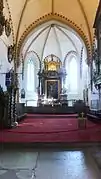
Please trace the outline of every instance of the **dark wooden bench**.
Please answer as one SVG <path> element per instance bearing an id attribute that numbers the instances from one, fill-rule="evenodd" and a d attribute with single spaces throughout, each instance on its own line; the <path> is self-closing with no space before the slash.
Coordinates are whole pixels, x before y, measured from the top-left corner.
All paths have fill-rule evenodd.
<path id="1" fill-rule="evenodd" d="M 25 118 L 26 117 L 25 108 L 25 104 L 23 103 L 17 103 L 16 107 L 17 117 L 17 122 L 18 122 Z"/>
<path id="2" fill-rule="evenodd" d="M 93 113 L 95 112 L 91 112 L 87 114 L 88 121 L 89 120 L 90 120 L 94 122 L 101 122 L 101 113 L 96 113 L 98 112 Z"/>

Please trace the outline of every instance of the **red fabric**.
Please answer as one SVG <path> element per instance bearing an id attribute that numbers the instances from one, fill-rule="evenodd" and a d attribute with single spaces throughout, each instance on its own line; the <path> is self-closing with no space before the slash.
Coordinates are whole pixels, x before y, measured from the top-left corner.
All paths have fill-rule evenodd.
<path id="1" fill-rule="evenodd" d="M 78 119 L 76 118 L 52 118 L 53 119 L 49 118 L 42 119 L 44 118 L 35 119 L 35 115 L 34 118 L 33 118 L 29 116 L 29 117 L 19 124 L 17 128 L 6 130 L 8 129 L 0 131 L 0 142 L 92 142 L 101 141 L 101 124 L 95 124 L 89 121 L 86 121 L 86 127 L 87 128 L 83 129 L 78 128 Z"/>

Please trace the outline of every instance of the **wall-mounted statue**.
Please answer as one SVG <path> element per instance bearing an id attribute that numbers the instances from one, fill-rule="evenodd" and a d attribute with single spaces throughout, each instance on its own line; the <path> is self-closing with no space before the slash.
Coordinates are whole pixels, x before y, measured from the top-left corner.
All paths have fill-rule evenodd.
<path id="1" fill-rule="evenodd" d="M 9 37 L 11 33 L 11 29 L 10 22 L 7 20 L 5 20 L 5 33 L 7 37 Z"/>
<path id="2" fill-rule="evenodd" d="M 6 74 L 5 77 L 5 84 L 7 88 L 12 87 L 13 89 L 14 85 L 13 86 L 14 78 L 14 71 L 12 67 Z"/>
<path id="3" fill-rule="evenodd" d="M 25 99 L 25 92 L 24 88 L 22 89 L 21 90 L 21 98 L 24 99 Z"/>
<path id="4" fill-rule="evenodd" d="M 14 58 L 14 50 L 15 46 L 14 45 L 10 45 L 8 48 L 8 55 L 7 53 L 8 58 L 8 62 L 11 63 Z"/>

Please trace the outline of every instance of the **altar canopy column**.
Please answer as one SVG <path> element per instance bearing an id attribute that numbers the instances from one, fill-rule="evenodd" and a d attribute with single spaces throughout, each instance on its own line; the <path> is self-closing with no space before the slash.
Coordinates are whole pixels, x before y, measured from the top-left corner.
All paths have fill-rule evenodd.
<path id="1" fill-rule="evenodd" d="M 66 69 L 63 67 L 59 69 L 59 74 L 61 81 L 61 86 L 63 92 L 65 88 L 66 75 Z"/>

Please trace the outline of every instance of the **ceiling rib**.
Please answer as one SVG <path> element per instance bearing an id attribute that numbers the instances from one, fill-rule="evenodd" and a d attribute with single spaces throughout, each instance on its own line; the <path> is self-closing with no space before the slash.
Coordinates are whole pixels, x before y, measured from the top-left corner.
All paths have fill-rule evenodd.
<path id="1" fill-rule="evenodd" d="M 60 54 L 62 60 L 62 53 L 60 43 L 58 36 L 56 32 L 55 25 L 53 28 L 56 38 L 57 43 L 59 47 L 59 51 L 61 55 Z"/>
<path id="2" fill-rule="evenodd" d="M 41 57 L 41 62 L 43 58 L 44 51 L 47 41 L 47 40 L 49 36 L 49 34 L 51 30 L 51 25 L 50 27 L 46 35 L 46 36 L 43 47 Z"/>
<path id="3" fill-rule="evenodd" d="M 33 43 L 44 31 L 50 27 L 51 26 L 48 26 L 46 27 L 40 31 L 37 35 L 36 37 L 35 35 L 35 37 L 29 45 L 26 50 L 24 57 L 26 56 L 26 54 Z"/>
<path id="4" fill-rule="evenodd" d="M 0 41 L 2 41 L 6 47 L 8 47 L 8 43 L 7 45 L 6 43 L 2 36 L 0 37 Z"/>
<path id="5" fill-rule="evenodd" d="M 28 1 L 29 0 L 25 0 L 24 7 L 23 5 L 22 11 L 20 17 L 18 26 L 17 30 L 16 39 L 16 45 L 17 43 L 19 34 L 21 23 L 23 18 L 24 12 L 26 8 Z"/>
<path id="6" fill-rule="evenodd" d="M 54 0 L 52 0 L 52 14 L 54 14 Z"/>
<path id="7" fill-rule="evenodd" d="M 36 52 L 32 50 L 33 51 L 28 51 L 26 54 L 25 58 L 23 59 L 25 60 L 27 56 L 28 55 L 32 53 L 32 54 L 36 55 L 40 63 L 40 58 Z"/>
<path id="8" fill-rule="evenodd" d="M 89 24 L 87 16 L 85 11 L 83 5 L 80 0 L 78 0 L 79 5 L 83 14 L 86 24 L 88 31 L 90 43 L 91 46 L 92 44 L 92 37 Z"/>
<path id="9" fill-rule="evenodd" d="M 68 39 L 69 39 L 77 52 L 78 52 L 78 50 L 75 44 L 71 38 L 61 29 L 58 25 L 56 25 L 57 29 L 63 33 L 67 38 Z"/>

